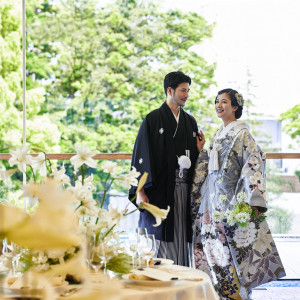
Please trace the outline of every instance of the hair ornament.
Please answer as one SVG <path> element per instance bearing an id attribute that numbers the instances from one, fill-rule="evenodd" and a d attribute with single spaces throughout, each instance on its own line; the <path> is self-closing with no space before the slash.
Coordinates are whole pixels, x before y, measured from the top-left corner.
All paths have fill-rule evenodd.
<path id="1" fill-rule="evenodd" d="M 239 105 L 239 106 L 243 106 L 244 102 L 244 100 L 242 94 L 238 93 L 236 93 L 235 96 L 236 99 Z"/>

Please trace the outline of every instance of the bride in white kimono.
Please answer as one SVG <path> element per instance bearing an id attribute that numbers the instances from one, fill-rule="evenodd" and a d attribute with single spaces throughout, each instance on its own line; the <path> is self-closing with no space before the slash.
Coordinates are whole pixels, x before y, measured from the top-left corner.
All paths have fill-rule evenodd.
<path id="1" fill-rule="evenodd" d="M 258 285 L 285 276 L 285 272 L 263 213 L 267 210 L 265 176 L 265 155 L 251 135 L 247 124 L 236 120 L 241 117 L 244 101 L 242 95 L 231 89 L 226 89 L 218 92 L 215 102 L 216 114 L 223 120 L 223 124 L 214 135 L 210 142 L 208 151 L 204 150 L 205 137 L 201 131 L 202 141 L 197 141 L 197 146 L 200 153 L 197 160 L 191 194 L 192 214 L 194 235 L 193 239 L 195 267 L 206 272 L 210 275 L 215 288 L 221 299 L 250 299 L 251 290 Z"/>

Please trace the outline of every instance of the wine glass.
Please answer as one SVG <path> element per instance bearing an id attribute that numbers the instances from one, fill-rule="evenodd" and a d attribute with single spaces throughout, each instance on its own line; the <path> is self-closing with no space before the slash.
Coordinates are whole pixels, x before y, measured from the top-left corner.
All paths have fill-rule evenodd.
<path id="1" fill-rule="evenodd" d="M 13 250 L 12 265 L 12 273 L 15 277 L 15 275 L 19 275 L 19 263 L 20 259 L 22 256 L 26 251 L 26 249 L 23 249 L 16 244 L 14 244 L 12 243 Z"/>
<path id="2" fill-rule="evenodd" d="M 144 238 L 148 236 L 147 229 L 143 227 L 139 227 L 137 228 L 136 229 L 137 244 L 137 248 L 138 262 L 140 268 L 141 266 L 141 259 L 143 256 L 143 248 L 145 244 Z"/>
<path id="3" fill-rule="evenodd" d="M 7 238 L 5 238 L 2 243 L 2 253 L 3 257 L 2 264 L 6 266 L 11 270 L 13 270 L 13 266 L 12 262 L 13 258 L 13 243 L 9 244 L 7 240 Z"/>
<path id="4" fill-rule="evenodd" d="M 89 248 L 88 255 L 88 263 L 90 267 L 93 271 L 97 273 L 100 269 L 102 264 L 100 255 L 98 254 L 98 250 L 96 246 L 92 246 L 90 250 Z"/>
<path id="5" fill-rule="evenodd" d="M 99 250 L 96 241 L 96 236 L 92 237 L 88 244 L 87 255 L 87 260 L 88 264 L 92 270 L 97 273 L 100 270 L 101 266 L 101 258 L 98 252 Z"/>
<path id="6" fill-rule="evenodd" d="M 103 264 L 103 270 L 104 274 L 107 274 L 107 268 L 108 254 L 109 248 L 105 239 L 100 239 L 97 244 L 98 254 Z"/>
<path id="7" fill-rule="evenodd" d="M 109 263 L 110 259 L 118 254 L 120 250 L 118 246 L 118 241 L 113 238 L 107 237 L 98 240 L 97 243 L 98 254 L 101 259 L 103 266 L 103 270 L 104 274 L 108 274 L 110 276 L 111 274 L 107 268 L 107 264 Z"/>
<path id="8" fill-rule="evenodd" d="M 129 255 L 131 255 L 132 259 L 132 265 L 134 268 L 135 264 L 135 260 L 137 253 L 137 235 L 135 231 L 129 230 L 127 234 L 126 247 L 126 249 Z"/>
<path id="9" fill-rule="evenodd" d="M 144 236 L 144 245 L 142 249 L 143 249 L 143 256 L 145 257 L 147 265 L 147 269 L 149 266 L 149 261 L 154 255 L 156 251 L 156 244 L 155 237 L 153 234 L 149 234 L 146 236 Z"/>

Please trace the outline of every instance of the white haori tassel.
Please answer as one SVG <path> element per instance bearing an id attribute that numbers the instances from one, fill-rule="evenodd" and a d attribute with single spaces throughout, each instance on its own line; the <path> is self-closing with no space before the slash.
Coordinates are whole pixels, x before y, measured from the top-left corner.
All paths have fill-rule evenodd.
<path id="1" fill-rule="evenodd" d="M 209 168 L 209 173 L 211 173 L 215 171 L 218 171 L 219 169 L 218 152 L 218 150 L 214 147 L 210 153 L 209 163 L 208 170 Z"/>
<path id="2" fill-rule="evenodd" d="M 191 166 L 191 162 L 190 158 L 184 155 L 183 155 L 178 158 L 178 163 L 180 168 L 179 171 L 179 178 L 182 178 L 183 176 L 183 170 L 185 169 L 189 169 Z"/>

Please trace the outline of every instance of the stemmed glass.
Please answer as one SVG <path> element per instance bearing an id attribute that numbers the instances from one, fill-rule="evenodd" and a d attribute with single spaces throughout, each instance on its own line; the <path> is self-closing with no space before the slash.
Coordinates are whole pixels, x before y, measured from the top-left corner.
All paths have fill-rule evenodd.
<path id="1" fill-rule="evenodd" d="M 15 244 L 13 244 L 13 252 L 14 254 L 12 260 L 12 269 L 13 275 L 19 275 L 19 262 L 21 257 L 26 251 L 26 249 L 23 249 Z"/>
<path id="2" fill-rule="evenodd" d="M 138 227 L 139 228 L 136 228 L 137 246 L 137 252 L 139 263 L 140 268 L 141 266 L 141 259 L 143 256 L 143 248 L 145 245 L 145 237 L 148 237 L 147 229 L 142 227 Z"/>
<path id="3" fill-rule="evenodd" d="M 100 255 L 99 252 L 98 246 L 96 242 L 96 237 L 94 236 L 89 242 L 87 252 L 87 256 L 88 266 L 89 264 L 90 268 L 94 270 L 94 272 L 98 272 L 100 270 L 101 266 L 101 262 L 102 260 Z"/>
<path id="4" fill-rule="evenodd" d="M 9 244 L 6 237 L 5 239 L 4 237 L 2 244 L 2 254 L 6 256 L 8 255 L 11 256 L 13 251 L 13 243 Z"/>
<path id="5" fill-rule="evenodd" d="M 144 236 L 144 245 L 142 249 L 143 249 L 143 256 L 145 257 L 147 264 L 147 269 L 149 266 L 149 261 L 154 255 L 156 251 L 156 244 L 155 237 L 153 234 L 149 234 L 146 236 Z"/>
<path id="6" fill-rule="evenodd" d="M 108 252 L 107 241 L 105 239 L 103 240 L 100 239 L 97 244 L 98 254 L 103 264 L 104 268 L 103 270 L 104 274 L 107 274 L 107 267 L 108 255 L 107 250 Z"/>
<path id="7" fill-rule="evenodd" d="M 103 270 L 104 274 L 106 274 L 110 275 L 107 269 L 107 264 L 111 258 L 115 256 L 116 255 L 118 250 L 116 250 L 117 246 L 117 240 L 116 240 L 113 238 L 102 238 L 97 241 L 97 251 L 98 255 L 100 258 L 103 265 Z"/>
<path id="8" fill-rule="evenodd" d="M 126 238 L 124 242 L 125 247 L 127 252 L 132 258 L 132 265 L 134 268 L 135 264 L 135 258 L 137 254 L 137 236 L 136 232 L 131 229 L 126 232 Z"/>
<path id="9" fill-rule="evenodd" d="M 2 248 L 3 260 L 4 264 L 6 264 L 9 268 L 11 270 L 14 272 L 13 264 L 12 259 L 13 261 L 13 243 L 9 244 L 6 238 L 5 238 L 2 243 Z"/>

